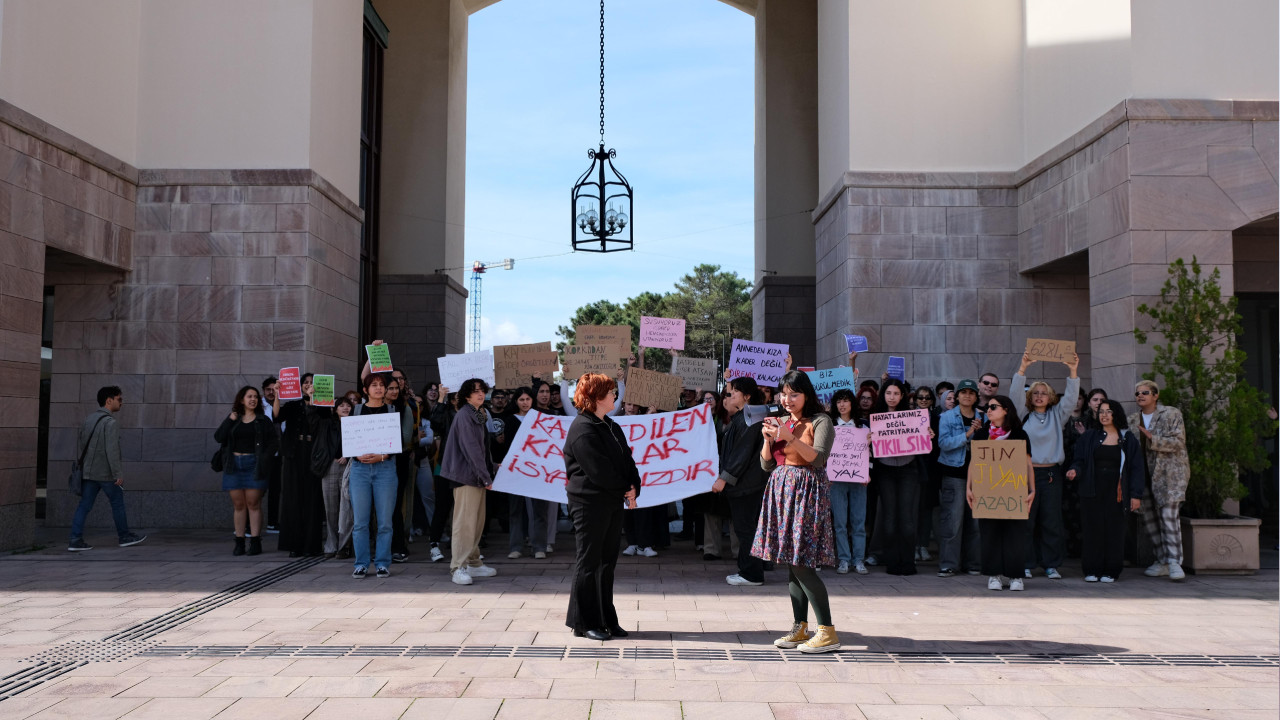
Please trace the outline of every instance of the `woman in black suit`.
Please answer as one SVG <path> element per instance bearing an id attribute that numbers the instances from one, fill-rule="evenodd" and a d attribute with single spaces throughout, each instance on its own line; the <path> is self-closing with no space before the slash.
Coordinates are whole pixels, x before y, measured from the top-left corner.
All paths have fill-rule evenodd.
<path id="1" fill-rule="evenodd" d="M 614 573 L 619 553 L 624 503 L 634 504 L 642 485 L 624 431 L 608 417 L 617 402 L 617 386 L 614 380 L 602 374 L 591 373 L 581 376 L 572 399 L 579 412 L 568 430 L 563 452 L 566 467 L 569 514 L 573 522 L 576 542 L 576 564 L 566 622 L 576 636 L 599 640 L 627 636 L 627 632 L 621 628 L 613 602 Z"/>

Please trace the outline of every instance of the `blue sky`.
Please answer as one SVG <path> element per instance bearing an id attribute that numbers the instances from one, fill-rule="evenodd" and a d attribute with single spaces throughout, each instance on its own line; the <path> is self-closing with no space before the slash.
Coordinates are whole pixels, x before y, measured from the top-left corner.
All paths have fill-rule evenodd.
<path id="1" fill-rule="evenodd" d="M 524 260 L 569 252 L 569 188 L 590 163 L 585 151 L 598 145 L 598 78 L 599 6 L 597 0 L 505 0 L 471 15 L 469 33 L 466 198 L 466 262 L 517 258 L 515 270 L 487 272 L 483 290 L 482 346 L 558 339 L 554 332 L 580 306 L 602 298 L 620 302 L 642 291 L 666 292 L 698 263 L 715 263 L 750 280 L 753 268 L 754 19 L 717 0 L 609 0 L 606 7 L 606 145 L 617 150 L 616 166 L 630 180 L 635 192 L 635 252 L 604 254 L 582 253 Z"/>

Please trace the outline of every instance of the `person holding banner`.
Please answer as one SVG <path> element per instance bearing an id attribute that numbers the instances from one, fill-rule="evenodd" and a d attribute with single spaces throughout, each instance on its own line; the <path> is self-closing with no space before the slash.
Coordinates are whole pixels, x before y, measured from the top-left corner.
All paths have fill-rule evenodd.
<path id="1" fill-rule="evenodd" d="M 1066 474 L 1066 479 L 1076 481 L 1080 497 L 1083 532 L 1082 570 L 1087 582 L 1113 583 L 1123 569 L 1125 537 L 1125 510 L 1139 513 L 1145 486 L 1145 461 L 1137 433 L 1130 432 L 1123 407 L 1117 400 L 1103 400 L 1096 414 L 1100 427 L 1087 429 L 1076 443 L 1073 462 Z"/>
<path id="2" fill-rule="evenodd" d="M 1011 591 L 1024 591 L 1023 572 L 1029 544 L 1029 537 L 1026 531 L 1027 519 L 994 519 L 984 518 L 979 520 L 982 573 L 988 576 L 988 590 L 1001 591 L 1006 580 Z M 996 395 L 987 402 L 985 408 L 987 419 L 983 426 L 972 437 L 972 441 L 999 440 L 1025 443 L 1027 460 L 1026 479 L 1034 478 L 1034 469 L 1032 465 L 1030 441 L 1018 417 L 1012 400 L 1008 396 Z M 972 511 L 975 505 L 973 489 L 973 465 L 971 467 L 966 489 L 966 499 Z M 1030 508 L 1034 507 L 1036 490 L 1034 482 L 1028 482 L 1025 504 Z"/>
<path id="3" fill-rule="evenodd" d="M 927 476 L 926 453 L 875 458 L 873 481 L 879 488 L 880 511 L 877 515 L 879 525 L 873 535 L 873 546 L 880 545 L 881 559 L 889 575 L 908 576 L 916 574 L 916 540 L 920 493 Z M 892 377 L 883 382 L 877 413 L 888 413 L 909 410 L 912 403 L 902 382 Z M 872 440 L 877 432 L 872 429 Z"/>
<path id="4" fill-rule="evenodd" d="M 608 416 L 617 403 L 617 386 L 614 380 L 603 374 L 587 373 L 579 381 L 572 401 L 579 413 L 568 429 L 563 450 L 569 511 L 574 527 L 576 546 L 575 571 L 565 623 L 576 636 L 600 641 L 629 635 L 620 625 L 613 601 L 614 573 L 619 554 L 624 501 L 634 508 L 642 483 L 625 434 Z"/>
<path id="5" fill-rule="evenodd" d="M 273 415 L 282 428 L 280 455 L 283 461 L 281 477 L 281 503 L 278 549 L 289 553 L 289 557 L 323 555 L 323 498 L 319 478 L 313 473 L 311 460 L 313 439 L 311 428 L 313 411 L 311 399 L 313 387 L 313 373 L 308 372 L 301 375 L 302 398 L 281 404 L 277 396 L 277 408 Z"/>
<path id="6" fill-rule="evenodd" d="M 788 586 L 792 607 L 794 624 L 788 633 L 774 642 L 775 647 L 787 649 L 799 647 L 803 653 L 822 653 L 838 650 L 841 645 L 832 622 L 827 590 L 816 569 L 822 565 L 831 566 L 836 563 L 829 485 L 825 472 L 826 459 L 834 442 L 834 427 L 823 410 L 807 373 L 789 370 L 783 377 L 778 395 L 789 418 L 767 417 L 762 423 L 761 468 L 771 473 L 765 491 L 757 531 L 751 551 L 752 556 L 788 566 Z M 817 632 L 811 635 L 807 632 L 808 609 L 812 605 L 818 625 Z"/>
<path id="7" fill-rule="evenodd" d="M 369 453 L 355 458 L 349 474 L 348 483 L 353 519 L 352 530 L 352 543 L 354 551 L 353 579 L 366 578 L 371 559 L 369 524 L 371 515 L 376 512 L 376 543 L 372 560 L 379 578 L 390 577 L 392 533 L 397 484 L 395 454 Z M 389 384 L 388 376 L 381 373 L 371 373 L 363 378 L 366 402 L 355 408 L 354 416 L 391 413 L 393 409 L 386 401 L 386 391 Z"/>
<path id="8" fill-rule="evenodd" d="M 486 496 L 496 470 L 488 438 L 488 414 L 484 408 L 485 397 L 490 388 L 484 380 L 472 377 L 463 383 L 457 394 L 459 407 L 445 446 L 440 475 L 449 480 L 453 490 L 454 508 L 452 517 L 450 570 L 452 583 L 469 586 L 475 577 L 494 577 L 498 571 L 483 564 L 479 546 L 486 518 Z"/>
<path id="9" fill-rule="evenodd" d="M 761 405 L 764 397 L 753 378 L 739 377 L 731 380 L 726 385 L 723 406 L 730 416 L 721 440 L 720 473 L 711 490 L 727 498 L 733 530 L 738 540 L 737 562 L 738 573 L 725 577 L 727 584 L 737 586 L 757 586 L 764 583 L 764 565 L 762 560 L 752 555 L 751 551 L 757 530 L 768 475 L 759 461 L 764 440 L 762 421 L 747 426 L 745 409 L 747 405 Z"/>
<path id="10" fill-rule="evenodd" d="M 527 538 L 535 559 L 546 559 L 544 547 L 547 515 L 546 502 L 513 494 L 508 497 L 509 543 L 508 559 L 520 559 Z M 514 411 L 505 417 L 506 423 L 505 431 L 510 439 L 514 440 L 516 434 L 534 405 L 535 398 L 533 389 L 523 386 L 513 392 Z"/>
<path id="11" fill-rule="evenodd" d="M 223 470 L 222 489 L 228 492 L 233 506 L 233 519 L 235 536 L 233 556 L 261 554 L 262 511 L 260 502 L 267 491 L 272 458 L 278 447 L 278 437 L 274 425 L 266 415 L 261 413 L 259 391 L 252 386 L 244 386 L 237 394 L 230 414 L 214 433 L 214 439 L 221 444 Z"/>
<path id="12" fill-rule="evenodd" d="M 866 544 L 865 526 L 867 503 L 867 483 L 837 482 L 831 484 L 831 501 L 833 512 L 838 565 L 836 570 L 837 574 L 846 574 L 852 569 L 858 574 L 869 574 L 865 564 Z M 831 414 L 836 426 L 867 427 L 867 419 L 860 420 L 854 415 L 857 402 L 851 389 L 843 388 L 833 393 Z"/>

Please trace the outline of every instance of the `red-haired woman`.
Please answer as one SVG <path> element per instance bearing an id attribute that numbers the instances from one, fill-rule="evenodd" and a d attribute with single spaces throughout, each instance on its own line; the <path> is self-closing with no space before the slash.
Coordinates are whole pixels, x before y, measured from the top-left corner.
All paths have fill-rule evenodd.
<path id="1" fill-rule="evenodd" d="M 579 380 L 572 401 L 579 413 L 568 430 L 563 451 L 566 469 L 569 513 L 573 522 L 576 544 L 576 564 L 566 622 L 576 636 L 602 641 L 629 634 L 620 626 L 613 602 L 614 573 L 619 553 L 624 501 L 634 502 L 641 490 L 641 479 L 623 430 L 607 416 L 617 403 L 617 386 L 614 380 L 602 374 L 587 373 Z"/>

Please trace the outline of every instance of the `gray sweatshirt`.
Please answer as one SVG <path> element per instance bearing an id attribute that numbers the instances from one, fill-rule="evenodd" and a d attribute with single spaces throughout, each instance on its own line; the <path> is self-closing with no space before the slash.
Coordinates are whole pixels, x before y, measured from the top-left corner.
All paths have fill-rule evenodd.
<path id="1" fill-rule="evenodd" d="M 1032 464 L 1061 464 L 1066 460 L 1063 442 L 1063 430 L 1070 416 L 1080 389 L 1080 378 L 1068 378 L 1064 393 L 1060 395 L 1060 401 L 1043 413 L 1029 411 L 1023 421 L 1023 427 L 1030 441 Z M 1015 374 L 1012 381 L 1012 388 L 1026 388 L 1026 378 L 1020 374 Z"/>
<path id="2" fill-rule="evenodd" d="M 87 417 L 77 435 L 76 457 L 88 446 L 83 465 L 83 479 L 113 483 L 123 475 L 122 468 L 118 427 L 116 419 L 105 409 L 100 408 Z M 97 429 L 93 429 L 96 423 Z"/>

